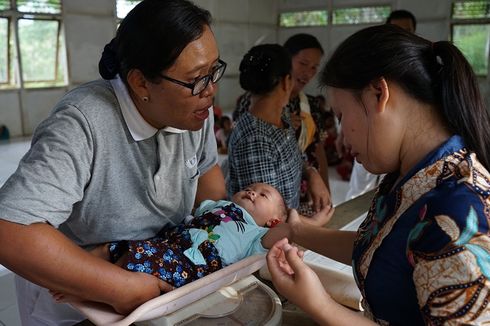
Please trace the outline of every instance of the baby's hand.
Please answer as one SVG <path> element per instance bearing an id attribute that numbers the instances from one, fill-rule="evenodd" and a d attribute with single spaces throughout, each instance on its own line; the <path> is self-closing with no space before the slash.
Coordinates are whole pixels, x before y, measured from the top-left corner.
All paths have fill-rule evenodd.
<path id="1" fill-rule="evenodd" d="M 293 229 L 300 223 L 304 223 L 309 224 L 316 226 L 323 226 L 327 224 L 330 220 L 335 210 L 331 205 L 328 205 L 310 217 L 303 216 L 298 214 L 296 210 L 292 209 L 289 212 L 287 223 L 290 224 Z"/>
<path id="2" fill-rule="evenodd" d="M 175 289 L 175 287 L 174 287 L 160 279 L 159 278 L 159 283 L 158 283 L 161 293 L 166 293 L 171 291 Z"/>
<path id="3" fill-rule="evenodd" d="M 307 222 L 313 225 L 318 226 L 324 226 L 329 222 L 332 217 L 335 210 L 331 203 L 330 205 L 324 207 L 319 211 L 313 215 L 309 218 L 303 219 Z"/>
<path id="4" fill-rule="evenodd" d="M 301 223 L 301 219 L 298 213 L 295 209 L 290 209 L 288 213 L 287 223 L 288 223 L 292 226 L 297 225 L 297 223 Z"/>

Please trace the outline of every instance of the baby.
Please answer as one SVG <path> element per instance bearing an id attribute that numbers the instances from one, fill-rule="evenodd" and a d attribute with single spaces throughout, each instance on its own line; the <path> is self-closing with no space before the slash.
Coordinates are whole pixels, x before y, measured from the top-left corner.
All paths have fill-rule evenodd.
<path id="1" fill-rule="evenodd" d="M 264 253 L 277 241 L 288 235 L 288 229 L 285 225 L 279 227 L 271 228 L 277 224 L 286 220 L 287 216 L 287 211 L 285 203 L 279 192 L 273 187 L 264 183 L 255 183 L 236 193 L 230 201 L 221 200 L 217 201 L 205 200 L 196 210 L 194 216 L 187 219 L 184 223 L 171 227 L 164 228 L 153 238 L 146 240 L 135 240 L 114 242 L 102 247 L 96 248 L 92 253 L 104 257 L 130 271 L 145 272 L 156 276 L 175 287 L 179 287 L 200 278 L 251 255 Z"/>

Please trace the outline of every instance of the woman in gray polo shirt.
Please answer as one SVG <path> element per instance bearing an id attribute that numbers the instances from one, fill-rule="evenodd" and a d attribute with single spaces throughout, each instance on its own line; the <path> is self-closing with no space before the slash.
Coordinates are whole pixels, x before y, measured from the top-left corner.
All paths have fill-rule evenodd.
<path id="1" fill-rule="evenodd" d="M 207 199 L 221 199 L 225 197 L 224 179 L 218 167 L 211 108 L 218 81 L 227 66 L 220 58 L 215 39 L 210 27 L 210 13 L 184 0 L 144 0 L 134 8 L 122 22 L 115 38 L 105 48 L 99 67 L 102 79 L 79 86 L 63 97 L 46 120 L 39 125 L 33 136 L 31 148 L 20 163 L 18 169 L 0 190 L 0 263 L 18 274 L 17 283 L 20 313 L 24 325 L 71 325 L 85 318 L 67 306 L 55 303 L 45 288 L 112 305 L 117 312 L 126 314 L 142 303 L 167 290 L 169 286 L 149 274 L 129 272 L 91 255 L 84 250 L 100 243 L 128 239 L 141 239 L 153 236 L 166 224 L 177 224 L 191 211 L 195 203 Z"/>

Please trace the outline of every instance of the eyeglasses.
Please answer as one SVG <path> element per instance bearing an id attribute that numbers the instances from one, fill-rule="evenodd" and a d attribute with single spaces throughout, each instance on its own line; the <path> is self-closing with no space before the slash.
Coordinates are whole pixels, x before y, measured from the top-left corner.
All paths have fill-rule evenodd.
<path id="1" fill-rule="evenodd" d="M 220 80 L 223 75 L 227 65 L 224 61 L 218 59 L 218 65 L 214 67 L 211 73 L 207 75 L 201 77 L 192 83 L 188 83 L 180 81 L 164 75 L 160 73 L 160 77 L 164 79 L 174 83 L 188 88 L 192 90 L 192 95 L 197 95 L 204 91 L 208 85 L 210 81 L 214 84 Z"/>

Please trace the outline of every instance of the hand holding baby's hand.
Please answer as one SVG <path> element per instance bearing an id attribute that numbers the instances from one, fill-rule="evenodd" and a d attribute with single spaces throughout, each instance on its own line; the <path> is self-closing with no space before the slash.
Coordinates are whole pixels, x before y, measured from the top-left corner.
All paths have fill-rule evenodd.
<path id="1" fill-rule="evenodd" d="M 317 313 L 323 309 L 324 305 L 330 298 L 329 294 L 325 290 L 318 277 L 312 269 L 303 262 L 303 252 L 296 247 L 289 244 L 286 238 L 275 243 L 267 255 L 267 262 L 274 286 L 278 291 L 292 302 L 307 312 L 313 315 Z"/>

